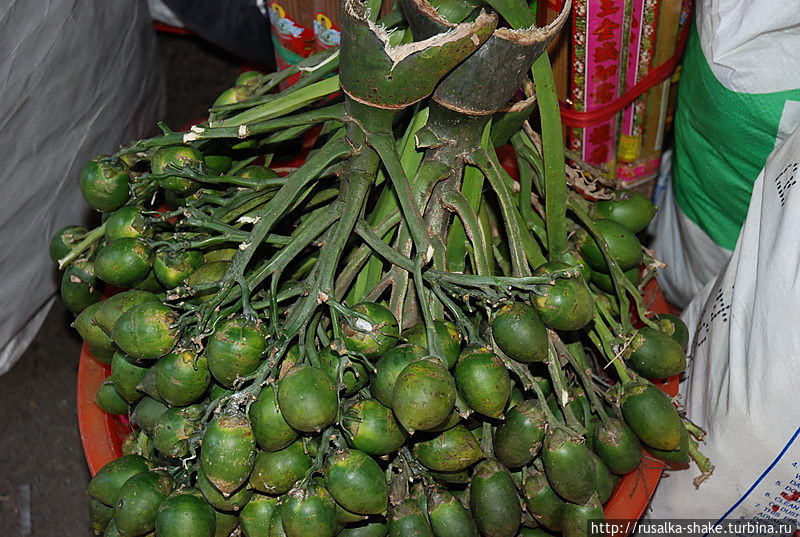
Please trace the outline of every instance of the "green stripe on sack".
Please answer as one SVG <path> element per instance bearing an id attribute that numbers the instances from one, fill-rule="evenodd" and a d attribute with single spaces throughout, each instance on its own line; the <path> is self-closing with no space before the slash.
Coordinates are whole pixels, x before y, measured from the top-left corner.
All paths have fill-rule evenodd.
<path id="1" fill-rule="evenodd" d="M 693 27 L 684 59 L 675 118 L 675 157 L 673 171 L 674 193 L 679 206 L 686 216 L 706 232 L 717 245 L 733 250 L 746 215 L 754 182 L 764 165 L 767 157 L 773 150 L 785 102 L 789 100 L 800 100 L 800 89 L 764 94 L 737 93 L 726 88 L 716 79 L 702 51 L 696 27 Z"/>

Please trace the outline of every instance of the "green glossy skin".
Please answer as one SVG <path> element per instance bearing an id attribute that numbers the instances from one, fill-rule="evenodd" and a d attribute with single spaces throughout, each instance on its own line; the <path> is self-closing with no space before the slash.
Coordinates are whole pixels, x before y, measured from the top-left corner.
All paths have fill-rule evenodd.
<path id="1" fill-rule="evenodd" d="M 229 496 L 225 497 L 207 478 L 201 468 L 198 472 L 196 485 L 208 503 L 218 510 L 229 512 L 237 512 L 243 508 L 249 501 L 253 495 L 253 491 L 245 486 L 242 487 Z"/>
<path id="2" fill-rule="evenodd" d="M 339 451 L 328 457 L 324 468 L 326 488 L 337 503 L 349 512 L 363 515 L 380 514 L 386 511 L 388 504 L 388 486 L 383 470 L 371 456 L 361 451 L 353 449 Z"/>
<path id="3" fill-rule="evenodd" d="M 156 254 L 153 263 L 153 270 L 158 281 L 167 289 L 171 289 L 183 284 L 185 280 L 206 263 L 201 252 L 196 250 L 185 250 L 177 252 L 169 252 L 163 251 Z"/>
<path id="4" fill-rule="evenodd" d="M 569 501 L 577 503 L 582 503 L 588 500 L 597 487 L 596 473 L 591 452 L 584 442 L 572 440 L 561 429 L 553 429 L 546 434 L 542 452 L 542 458 L 546 475 L 551 486 L 560 496 Z"/>
<path id="5" fill-rule="evenodd" d="M 108 524 L 104 532 L 103 533 L 103 537 L 120 537 L 120 534 L 116 529 L 113 519 L 108 523 Z"/>
<path id="6" fill-rule="evenodd" d="M 235 514 L 221 511 L 215 509 L 216 521 L 215 526 L 214 537 L 229 537 L 239 525 L 239 518 Z"/>
<path id="7" fill-rule="evenodd" d="M 234 394 L 233 390 L 224 387 L 213 381 L 213 378 L 210 387 L 208 391 L 209 399 L 212 400 L 219 398 L 223 396 L 228 396 Z"/>
<path id="8" fill-rule="evenodd" d="M 216 517 L 214 509 L 204 500 L 194 495 L 186 494 L 178 494 L 165 499 L 160 505 L 155 522 L 155 529 L 157 537 L 213 537 L 216 523 Z"/>
<path id="9" fill-rule="evenodd" d="M 96 393 L 95 402 L 104 412 L 115 415 L 127 414 L 129 410 L 129 403 L 116 389 L 111 380 L 106 380 L 101 384 Z"/>
<path id="10" fill-rule="evenodd" d="M 666 451 L 649 447 L 648 450 L 653 456 L 673 465 L 683 465 L 689 463 L 690 459 L 688 450 L 689 444 L 689 435 L 685 427 L 682 428 L 678 450 Z"/>
<path id="11" fill-rule="evenodd" d="M 96 277 L 94 271 L 94 264 L 90 261 L 79 261 L 68 266 L 63 273 L 60 286 L 60 293 L 63 303 L 73 314 L 77 315 L 91 305 L 99 301 L 102 296 L 100 286 L 101 282 Z"/>
<path id="12" fill-rule="evenodd" d="M 170 169 L 187 167 L 197 169 L 203 162 L 203 155 L 197 150 L 188 146 L 173 146 L 159 149 L 151 156 L 151 169 L 154 174 L 162 174 L 169 173 Z M 159 180 L 162 187 L 180 194 L 189 194 L 193 192 L 197 189 L 197 184 L 190 179 L 174 176 L 170 176 Z"/>
<path id="13" fill-rule="evenodd" d="M 351 360 L 347 366 L 341 373 L 341 382 L 339 382 L 338 374 L 338 370 L 340 363 L 344 358 L 331 349 L 326 349 L 319 353 L 320 367 L 325 370 L 333 382 L 337 384 L 344 397 L 349 397 L 355 394 L 369 382 L 369 376 L 366 367 L 362 364 L 356 361 Z"/>
<path id="14" fill-rule="evenodd" d="M 619 475 L 627 474 L 637 468 L 641 459 L 641 443 L 633 431 L 623 420 L 611 419 L 604 423 L 599 424 L 593 446 L 594 451 L 603 461 L 612 473 Z"/>
<path id="15" fill-rule="evenodd" d="M 518 537 L 553 537 L 554 534 L 540 527 L 534 528 L 530 528 L 524 527 L 520 529 Z"/>
<path id="16" fill-rule="evenodd" d="M 457 472 L 465 469 L 484 457 L 484 454 L 477 439 L 467 428 L 460 424 L 443 432 L 431 439 L 415 444 L 413 448 L 413 456 L 425 467 L 438 472 Z"/>
<path id="17" fill-rule="evenodd" d="M 684 427 L 682 421 L 669 397 L 656 387 L 645 381 L 627 383 L 623 388 L 623 392 L 620 402 L 622 414 L 626 422 L 643 443 L 653 448 L 668 451 L 672 451 L 679 448 L 682 431 Z"/>
<path id="18" fill-rule="evenodd" d="M 430 523 L 435 537 L 478 537 L 478 530 L 470 513 L 452 494 L 442 487 L 434 487 L 427 497 L 427 509 Z"/>
<path id="19" fill-rule="evenodd" d="M 388 522 L 388 537 L 435 537 L 429 522 L 417 500 L 413 499 L 409 499 L 396 506 L 393 506 L 389 513 Z"/>
<path id="20" fill-rule="evenodd" d="M 501 359 L 492 353 L 476 353 L 466 354 L 459 359 L 454 371 L 455 382 L 460 394 L 469 407 L 479 413 L 492 418 L 497 418 L 501 416 L 511 395 L 512 383 L 508 371 Z"/>
<path id="21" fill-rule="evenodd" d="M 279 508 L 283 528 L 287 537 L 306 537 L 310 536 L 333 537 L 337 530 L 335 502 L 326 489 L 312 485 L 308 490 L 300 490 L 296 489 L 284 497 Z"/>
<path id="22" fill-rule="evenodd" d="M 438 320 L 433 323 L 439 342 L 442 357 L 447 363 L 449 369 L 452 369 L 458 361 L 461 349 L 461 336 L 454 324 L 446 320 Z M 428 348 L 427 333 L 424 323 L 420 323 L 402 332 L 401 338 L 410 344 L 418 345 L 430 352 Z"/>
<path id="23" fill-rule="evenodd" d="M 627 363 L 634 371 L 647 378 L 664 379 L 684 372 L 687 364 L 685 355 L 679 343 L 668 335 L 658 330 L 646 326 L 639 329 L 631 342 L 629 348 L 631 352 L 627 358 Z"/>
<path id="24" fill-rule="evenodd" d="M 270 179 L 279 177 L 278 173 L 268 167 L 256 165 L 252 165 L 244 168 L 237 174 L 241 177 L 256 179 Z"/>
<path id="25" fill-rule="evenodd" d="M 185 279 L 186 286 L 195 286 L 218 281 L 224 276 L 230 265 L 229 261 L 209 261 L 206 255 L 206 263 L 201 266 Z M 214 295 L 214 290 L 206 290 L 193 295 L 195 300 L 202 302 L 208 301 Z"/>
<path id="26" fill-rule="evenodd" d="M 158 418 L 168 407 L 163 403 L 149 396 L 145 396 L 135 406 L 131 415 L 131 421 L 148 434 L 152 434 L 154 428 Z"/>
<path id="27" fill-rule="evenodd" d="M 178 458 L 188 456 L 188 439 L 200 428 L 197 419 L 203 415 L 203 408 L 197 405 L 193 407 L 182 408 L 171 408 L 160 415 L 154 427 L 153 434 L 153 442 L 156 449 L 166 455 Z"/>
<path id="28" fill-rule="evenodd" d="M 497 461 L 490 459 L 478 464 L 475 469 L 470 487 L 470 507 L 472 515 L 483 537 L 514 537 L 519 529 L 522 515 L 518 494 L 511 476 Z"/>
<path id="29" fill-rule="evenodd" d="M 56 231 L 52 237 L 49 246 L 49 252 L 50 258 L 53 263 L 58 264 L 59 260 L 69 254 L 72 248 L 78 244 L 87 231 L 83 227 L 75 225 L 68 225 Z"/>
<path id="30" fill-rule="evenodd" d="M 242 73 L 238 76 L 234 84 L 236 86 L 253 86 L 257 85 L 257 82 L 262 73 L 258 71 L 254 70 L 250 70 Z"/>
<path id="31" fill-rule="evenodd" d="M 313 459 L 304 451 L 303 442 L 298 440 L 284 449 L 274 452 L 260 451 L 256 456 L 253 471 L 250 477 L 250 487 L 270 495 L 279 495 L 288 492 L 298 480 L 303 478 L 311 467 Z"/>
<path id="32" fill-rule="evenodd" d="M 526 363 L 543 361 L 547 356 L 547 335 L 546 330 L 537 313 L 530 305 L 520 302 L 515 302 L 502 305 L 492 319 L 492 334 L 495 342 L 505 354 L 515 360 Z"/>
<path id="33" fill-rule="evenodd" d="M 225 90 L 219 95 L 212 105 L 214 107 L 227 105 L 237 103 L 246 99 L 250 92 L 245 88 L 232 87 Z"/>
<path id="34" fill-rule="evenodd" d="M 563 527 L 562 532 L 563 537 L 587 537 L 591 536 L 601 537 L 604 533 L 589 533 L 589 520 L 600 521 L 605 520 L 602 505 L 596 493 L 585 503 L 581 505 L 569 503 L 565 506 L 562 524 Z"/>
<path id="35" fill-rule="evenodd" d="M 594 304 L 592 294 L 584 282 L 577 278 L 556 278 L 554 285 L 546 285 L 541 287 L 542 296 L 537 296 L 534 301 L 534 305 L 540 318 L 545 325 L 555 330 L 567 331 L 578 330 L 584 327 L 593 319 L 594 311 Z M 549 273 L 556 270 L 570 268 L 566 263 L 552 262 L 543 265 L 536 270 L 537 274 Z"/>
<path id="36" fill-rule="evenodd" d="M 308 432 L 318 432 L 335 421 L 338 407 L 338 400 L 336 387 L 327 374 L 320 368 L 309 366 L 298 366 L 291 369 L 279 382 L 277 396 L 278 405 L 281 413 L 288 424 L 299 431 Z"/>
<path id="37" fill-rule="evenodd" d="M 283 449 L 293 443 L 299 436 L 298 432 L 287 423 L 280 411 L 277 401 L 277 394 L 275 388 L 269 385 L 263 388 L 256 399 L 251 405 L 249 411 L 249 417 L 258 446 L 265 451 L 277 451 Z"/>
<path id="38" fill-rule="evenodd" d="M 104 531 L 113 517 L 113 508 L 104 504 L 98 500 L 90 497 L 89 500 L 89 510 L 91 527 L 95 534 L 99 534 Z"/>
<path id="39" fill-rule="evenodd" d="M 193 351 L 186 350 L 178 353 L 171 353 L 163 357 L 154 365 L 156 389 L 161 397 L 169 404 L 173 406 L 184 406 L 199 401 L 207 390 L 210 384 L 211 378 L 206 357 L 196 355 Z"/>
<path id="40" fill-rule="evenodd" d="M 104 364 L 110 365 L 113 357 L 116 351 L 112 349 L 113 350 L 106 350 L 93 347 L 89 344 L 89 351 L 93 358 L 97 361 Z"/>
<path id="41" fill-rule="evenodd" d="M 179 332 L 175 326 L 177 319 L 176 315 L 169 307 L 159 303 L 146 303 L 135 306 L 124 313 L 115 324 L 112 333 L 112 338 L 119 348 L 128 355 L 141 360 L 147 360 L 159 358 L 168 353 L 175 345 L 179 336 Z"/>
<path id="42" fill-rule="evenodd" d="M 110 337 L 95 323 L 94 318 L 105 300 L 89 306 L 80 313 L 73 322 L 71 326 L 78 331 L 82 339 L 88 343 L 94 350 L 114 352 L 116 348 L 114 343 Z"/>
<path id="43" fill-rule="evenodd" d="M 397 344 L 399 331 L 397 320 L 388 308 L 379 304 L 365 302 L 353 306 L 353 310 L 367 317 L 369 321 L 362 319 L 352 319 L 352 325 L 347 322 L 342 322 L 342 331 L 344 342 L 347 348 L 372 359 L 379 357 Z"/>
<path id="44" fill-rule="evenodd" d="M 125 455 L 104 465 L 90 481 L 87 490 L 89 496 L 108 506 L 114 506 L 119 498 L 119 490 L 126 481 L 136 474 L 149 471 L 147 460 L 138 455 Z"/>
<path id="45" fill-rule="evenodd" d="M 151 460 L 155 456 L 151 438 L 148 434 L 140 430 L 134 430 L 125 439 L 121 447 L 122 455 L 139 454 Z"/>
<path id="46" fill-rule="evenodd" d="M 272 519 L 270 524 L 269 537 L 287 537 L 283 527 L 281 515 L 279 507 L 273 514 Z"/>
<path id="47" fill-rule="evenodd" d="M 439 484 L 465 484 L 469 483 L 470 479 L 469 471 L 465 470 L 466 471 L 454 472 L 441 472 L 431 471 L 429 472 Z"/>
<path id="48" fill-rule="evenodd" d="M 684 352 L 687 350 L 690 337 L 688 328 L 684 322 L 677 316 L 669 314 L 659 314 L 654 317 L 654 319 L 658 324 L 660 330 L 671 337 L 680 344 Z"/>
<path id="49" fill-rule="evenodd" d="M 528 511 L 541 526 L 553 531 L 560 531 L 562 527 L 562 520 L 564 508 L 566 503 L 551 487 L 545 474 L 532 468 L 525 476 L 523 481 L 522 494 Z"/>
<path id="50" fill-rule="evenodd" d="M 425 357 L 426 353 L 423 347 L 408 344 L 395 347 L 382 355 L 375 365 L 375 371 L 372 376 L 370 387 L 371 394 L 386 407 L 392 408 L 394 387 L 401 372 L 411 363 Z"/>
<path id="51" fill-rule="evenodd" d="M 146 224 L 146 220 L 137 207 L 131 206 L 124 206 L 111 213 L 105 223 L 105 237 L 108 242 L 112 242 L 122 238 L 135 238 L 144 237 L 149 234 Z"/>
<path id="52" fill-rule="evenodd" d="M 88 162 L 81 171 L 79 180 L 81 194 L 88 205 L 97 211 L 108 212 L 113 211 L 124 205 L 130 197 L 129 187 L 130 181 L 130 176 L 124 165 L 119 161 L 111 163 L 95 159 Z"/>
<path id="53" fill-rule="evenodd" d="M 171 477 L 166 472 L 149 471 L 135 475 L 123 484 L 119 491 L 119 498 L 114 507 L 113 519 L 117 530 L 122 537 L 135 537 L 151 532 L 155 527 L 155 523 L 160 505 L 172 490 L 173 485 Z"/>
<path id="54" fill-rule="evenodd" d="M 222 322 L 208 341 L 205 352 L 210 373 L 219 383 L 228 388 L 232 387 L 237 378 L 244 377 L 255 372 L 260 364 L 267 347 L 266 338 L 257 324 L 240 317 L 236 317 Z"/>
<path id="55" fill-rule="evenodd" d="M 150 292 L 138 290 L 129 290 L 114 295 L 102 301 L 94 318 L 95 323 L 106 333 L 110 335 L 118 319 L 127 311 L 135 306 L 146 303 L 160 303 L 158 297 Z"/>
<path id="56" fill-rule="evenodd" d="M 224 174 L 229 171 L 232 165 L 232 158 L 225 155 L 206 155 L 203 160 L 208 170 L 212 173 L 220 175 Z"/>
<path id="57" fill-rule="evenodd" d="M 447 419 L 453 408 L 456 397 L 455 381 L 441 361 L 435 358 L 425 358 L 410 364 L 401 372 L 396 381 L 393 393 L 393 403 L 392 407 L 401 425 L 410 433 L 419 430 L 426 430 L 437 426 Z"/>
<path id="58" fill-rule="evenodd" d="M 633 232 L 624 226 L 612 220 L 600 219 L 594 223 L 597 230 L 607 243 L 612 257 L 619 265 L 621 270 L 625 271 L 638 266 L 642 260 L 641 244 Z M 605 273 L 609 272 L 605 259 L 599 247 L 593 238 L 587 233 L 582 233 L 578 239 L 580 254 L 593 270 Z"/>
<path id="59" fill-rule="evenodd" d="M 278 499 L 273 497 L 258 494 L 253 496 L 249 502 L 244 506 L 240 512 L 240 522 L 243 533 L 247 537 L 268 537 L 270 525 L 274 513 L 277 509 L 278 505 Z"/>
<path id="60" fill-rule="evenodd" d="M 362 515 L 356 514 L 346 510 L 342 506 L 337 503 L 336 506 L 337 520 L 337 524 L 340 528 L 349 523 L 361 522 L 368 517 L 366 515 Z"/>
<path id="61" fill-rule="evenodd" d="M 148 367 L 132 358 L 120 352 L 116 352 L 112 358 L 111 369 L 111 379 L 118 393 L 130 403 L 134 403 L 140 400 L 144 394 L 136 389 L 147 373 Z"/>
<path id="62" fill-rule="evenodd" d="M 148 275 L 152 267 L 153 253 L 149 246 L 140 239 L 134 238 L 122 238 L 109 243 L 100 249 L 95 260 L 95 268 L 97 276 L 102 280 L 110 284 L 124 288 L 128 288 L 145 279 Z"/>
<path id="63" fill-rule="evenodd" d="M 611 199 L 598 201 L 595 206 L 596 215 L 601 218 L 615 221 L 636 233 L 645 229 L 655 215 L 657 208 L 647 197 L 638 192 L 627 189 L 621 189 L 614 192 Z"/>
<path id="64" fill-rule="evenodd" d="M 611 473 L 601 458 L 594 453 L 592 453 L 592 458 L 595 464 L 596 475 L 597 477 L 596 493 L 601 504 L 604 504 L 610 497 L 619 479 Z"/>
<path id="65" fill-rule="evenodd" d="M 557 260 L 570 266 L 577 266 L 580 273 L 585 282 L 588 282 L 592 272 L 591 268 L 581 256 L 575 247 L 571 245 L 570 249 L 558 256 Z"/>
<path id="66" fill-rule="evenodd" d="M 591 282 L 601 290 L 607 293 L 613 294 L 616 292 L 614 286 L 611 276 L 602 272 L 596 271 L 592 271 L 591 276 Z M 641 280 L 641 277 L 639 268 L 638 266 L 623 272 L 628 281 L 637 286 Z"/>
<path id="67" fill-rule="evenodd" d="M 163 291 L 163 289 L 161 285 L 157 279 L 153 270 L 151 270 L 145 278 L 145 279 L 140 282 L 136 283 L 133 287 L 133 289 L 147 291 L 153 293 L 159 293 Z"/>
<path id="68" fill-rule="evenodd" d="M 427 430 L 429 432 L 440 432 L 445 431 L 457 425 L 461 422 L 461 417 L 456 408 L 454 408 L 449 415 L 443 422 L 436 426 Z"/>
<path id="69" fill-rule="evenodd" d="M 499 462 L 509 468 L 517 468 L 529 464 L 540 452 L 545 432 L 546 420 L 538 402 L 534 400 L 527 400 L 519 403 L 506 412 L 505 420 L 495 430 L 493 440 L 494 453 Z"/>
<path id="70" fill-rule="evenodd" d="M 381 518 L 376 520 L 371 519 L 366 521 L 346 525 L 343 530 L 339 533 L 339 537 L 386 537 L 388 534 L 388 523 L 385 519 Z"/>
<path id="71" fill-rule="evenodd" d="M 211 422 L 207 427 L 203 435 L 200 463 L 206 477 L 219 491 L 226 495 L 231 494 L 247 481 L 252 471 L 254 465 L 256 452 L 255 442 L 249 421 L 244 416 L 222 415 Z"/>
<path id="72" fill-rule="evenodd" d="M 97 348 L 89 345 L 89 349 L 90 353 L 95 360 L 101 363 L 109 365 L 111 364 L 111 361 L 116 351 L 112 349 L 113 350 L 106 350 Z"/>
<path id="73" fill-rule="evenodd" d="M 344 412 L 342 423 L 348 442 L 354 448 L 376 456 L 392 453 L 400 449 L 408 436 L 400 425 L 391 409 L 383 405 L 375 399 L 365 399 L 355 403 Z"/>

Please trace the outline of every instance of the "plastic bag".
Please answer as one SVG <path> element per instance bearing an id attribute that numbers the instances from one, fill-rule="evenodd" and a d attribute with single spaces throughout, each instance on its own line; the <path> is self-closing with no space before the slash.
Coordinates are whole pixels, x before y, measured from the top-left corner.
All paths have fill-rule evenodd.
<path id="1" fill-rule="evenodd" d="M 672 267 L 659 278 L 669 300 L 681 307 L 720 268 L 716 260 L 728 258 L 735 244 L 745 217 L 754 181 L 777 142 L 782 141 L 800 120 L 800 57 L 795 53 L 800 45 L 800 12 L 795 1 L 788 0 L 697 0 L 696 21 L 685 52 L 675 118 L 675 150 L 672 166 L 672 186 L 666 203 L 669 214 L 655 228 L 656 240 L 662 244 L 658 255 Z"/>
<path id="2" fill-rule="evenodd" d="M 795 394 L 800 381 L 800 329 L 800 208 L 800 127 L 771 154 L 754 187 L 747 216 L 730 262 L 717 279 L 702 290 L 684 313 L 684 319 L 693 334 L 688 373 L 681 390 L 688 418 L 708 431 L 708 444 L 700 448 L 717 467 L 711 476 L 695 490 L 692 472 L 677 471 L 662 480 L 652 502 L 651 518 L 756 519 L 800 521 L 800 420 L 792 410 Z"/>
<path id="3" fill-rule="evenodd" d="M 270 33 L 269 15 L 265 0 L 227 0 L 223 2 L 216 0 L 164 0 L 164 2 L 185 27 L 207 40 L 240 58 L 260 68 L 274 70 L 275 61 Z"/>
<path id="4" fill-rule="evenodd" d="M 24 350 L 42 324 L 58 286 L 58 276 L 48 256 L 48 243 L 54 231 L 67 224 L 87 222 L 91 213 L 79 195 L 78 181 L 80 169 L 89 158 L 100 153 L 113 151 L 121 144 L 149 133 L 163 110 L 163 84 L 158 61 L 155 38 L 145 3 L 98 0 L 14 0 L 0 11 L 0 50 L 4 51 L 0 66 L 3 90 L 0 94 L 0 145 L 3 149 L 3 165 L 0 171 L 0 184 L 3 188 L 0 200 L 0 243 L 3 247 L 0 268 L 0 375 L 9 369 Z"/>

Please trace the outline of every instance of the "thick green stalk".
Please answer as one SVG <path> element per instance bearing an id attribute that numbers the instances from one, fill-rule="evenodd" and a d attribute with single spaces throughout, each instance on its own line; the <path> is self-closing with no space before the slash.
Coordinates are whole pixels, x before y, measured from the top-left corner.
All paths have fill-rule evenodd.
<path id="1" fill-rule="evenodd" d="M 451 226 L 447 241 L 447 269 L 453 272 L 464 272 L 466 265 L 465 261 L 466 251 L 466 236 L 464 227 L 460 219 L 455 219 Z M 482 200 L 484 176 L 478 169 L 472 166 L 467 166 L 464 170 L 461 188 L 461 194 L 475 213 L 479 212 Z M 480 248 L 485 251 L 486 242 Z M 491 238 L 484 237 L 485 242 Z M 487 266 L 487 270 L 491 271 L 491 267 Z M 487 254 L 487 264 L 488 262 L 488 251 Z"/>
<path id="2" fill-rule="evenodd" d="M 542 149 L 544 161 L 545 207 L 548 243 L 548 252 L 551 260 L 557 259 L 567 248 L 566 207 L 568 197 L 565 172 L 562 128 L 557 93 L 548 54 L 544 52 L 534 63 L 531 70 L 535 85 L 540 110 L 542 137 Z"/>
<path id="3" fill-rule="evenodd" d="M 308 183 L 312 181 L 329 165 L 337 159 L 348 155 L 353 151 L 353 147 L 347 139 L 338 139 L 325 145 L 322 149 L 308 160 L 305 165 L 289 176 L 285 183 L 270 202 L 257 213 L 257 220 L 250 234 L 250 241 L 243 244 L 235 255 L 228 270 L 220 283 L 219 291 L 207 304 L 203 321 L 205 325 L 211 311 L 222 303 L 231 288 L 237 277 L 243 273 L 258 247 L 270 232 L 275 223 L 279 220 Z"/>
<path id="4" fill-rule="evenodd" d="M 339 90 L 339 76 L 334 76 L 315 83 L 287 95 L 283 95 L 272 101 L 255 107 L 212 125 L 212 127 L 228 127 L 263 121 L 287 114 L 310 104 L 321 98 L 334 93 Z"/>

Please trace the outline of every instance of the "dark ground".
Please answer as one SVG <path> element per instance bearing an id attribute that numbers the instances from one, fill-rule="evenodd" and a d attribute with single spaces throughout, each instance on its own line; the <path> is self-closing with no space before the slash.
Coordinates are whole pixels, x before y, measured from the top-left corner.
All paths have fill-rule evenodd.
<path id="1" fill-rule="evenodd" d="M 90 537 L 85 489 L 89 479 L 78 432 L 75 399 L 75 389 L 80 339 L 68 326 L 72 316 L 57 302 L 29 349 L 11 370 L 0 378 L 0 537 Z M 168 106 L 164 122 L 176 129 L 205 116 L 207 108 L 220 92 L 232 85 L 240 69 L 237 61 L 192 38 L 167 35 L 159 35 L 160 54 L 167 81 Z"/>

